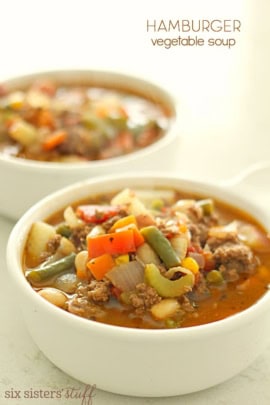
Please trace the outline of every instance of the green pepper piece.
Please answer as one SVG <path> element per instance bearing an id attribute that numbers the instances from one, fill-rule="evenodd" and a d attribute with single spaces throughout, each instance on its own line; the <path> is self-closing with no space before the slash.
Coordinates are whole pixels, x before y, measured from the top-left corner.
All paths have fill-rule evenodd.
<path id="1" fill-rule="evenodd" d="M 73 251 L 71 254 L 58 260 L 44 265 L 34 269 L 32 269 L 26 272 L 26 278 L 32 283 L 36 283 L 44 281 L 52 277 L 57 275 L 66 270 L 67 270 L 73 266 L 75 259 L 76 255 Z"/>
<path id="2" fill-rule="evenodd" d="M 159 270 L 156 265 L 152 264 L 147 264 L 145 268 L 145 282 L 149 285 L 154 288 L 161 297 L 168 298 L 178 297 L 182 295 L 191 290 L 194 284 L 195 280 L 193 273 L 189 273 L 176 280 L 172 281 L 161 275 Z"/>
<path id="3" fill-rule="evenodd" d="M 146 240 L 153 249 L 162 260 L 167 268 L 176 267 L 174 266 L 180 265 L 180 260 L 169 241 L 156 226 L 149 226 L 141 229 L 140 231 Z"/>

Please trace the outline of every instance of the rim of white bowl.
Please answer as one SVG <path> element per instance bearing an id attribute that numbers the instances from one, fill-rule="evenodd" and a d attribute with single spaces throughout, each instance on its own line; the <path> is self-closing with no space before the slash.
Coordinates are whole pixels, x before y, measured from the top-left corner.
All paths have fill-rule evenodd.
<path id="1" fill-rule="evenodd" d="M 156 186 L 158 186 L 160 180 L 164 182 L 171 181 L 179 182 L 179 190 L 182 184 L 188 186 L 187 191 L 192 190 L 200 194 L 204 188 L 208 195 L 212 195 L 219 200 L 229 202 L 231 197 L 234 200 L 230 205 L 241 208 L 241 204 L 245 206 L 244 210 L 249 213 L 261 223 L 266 229 L 270 229 L 270 220 L 265 211 L 253 203 L 234 192 L 222 189 L 220 186 L 209 182 L 198 181 L 170 173 L 147 171 L 141 173 L 115 174 L 98 177 L 77 182 L 52 193 L 35 204 L 18 220 L 10 234 L 7 246 L 7 258 L 8 270 L 17 286 L 28 299 L 49 313 L 54 317 L 72 326 L 80 327 L 98 332 L 103 332 L 119 338 L 128 338 L 132 340 L 143 339 L 163 339 L 166 335 L 166 339 L 179 339 L 180 336 L 191 339 L 197 339 L 199 334 L 201 336 L 218 334 L 226 329 L 230 330 L 250 322 L 262 312 L 267 311 L 266 306 L 270 307 L 270 289 L 248 308 L 224 319 L 202 325 L 172 329 L 146 329 L 130 328 L 121 326 L 106 324 L 77 316 L 55 306 L 39 296 L 27 281 L 22 271 L 21 260 L 24 246 L 27 234 L 31 225 L 36 220 L 45 218 L 39 215 L 31 223 L 31 218 L 38 212 L 57 198 L 65 196 L 66 204 L 76 201 L 76 199 L 69 197 L 71 192 L 76 196 L 76 191 L 80 190 L 87 186 L 94 186 L 100 184 L 127 180 L 151 180 L 156 181 Z M 14 248 L 19 242 L 20 248 L 14 255 Z M 112 190 L 121 188 L 124 186 L 118 185 L 113 185 Z M 50 214 L 59 208 L 57 205 L 56 209 L 50 209 Z M 95 191 L 89 191 L 88 195 L 95 194 Z M 220 198 L 216 195 L 220 193 L 224 196 Z M 267 225 L 262 222 L 262 217 L 266 221 Z M 172 185 L 168 184 L 169 187 L 177 187 Z M 181 188 L 185 191 L 185 187 Z M 165 185 L 165 183 L 159 185 Z"/>
<path id="2" fill-rule="evenodd" d="M 112 158 L 93 161 L 79 162 L 46 162 L 33 160 L 10 156 L 0 153 L 0 162 L 13 166 L 18 166 L 20 170 L 56 171 L 58 172 L 75 171 L 79 171 L 83 169 L 90 169 L 109 168 L 113 165 L 116 166 L 122 163 L 127 163 L 141 157 L 145 157 L 158 150 L 162 150 L 167 145 L 178 135 L 179 115 L 179 104 L 176 97 L 172 92 L 167 90 L 157 82 L 151 81 L 140 76 L 110 70 L 98 69 L 61 69 L 57 70 L 52 70 L 29 73 L 25 75 L 7 78 L 2 81 L 1 84 L 10 85 L 15 88 L 20 86 L 24 86 L 24 82 L 29 83 L 34 80 L 41 78 L 54 78 L 60 82 L 68 82 L 72 83 L 76 75 L 82 77 L 82 82 L 87 84 L 87 78 L 89 83 L 94 83 L 96 79 L 90 80 L 91 76 L 100 79 L 100 86 L 104 82 L 110 83 L 112 89 L 114 85 L 117 90 L 117 85 L 123 81 L 131 81 L 130 87 L 132 91 L 136 91 L 136 87 L 140 86 L 139 94 L 142 96 L 152 95 L 148 91 L 154 91 L 162 105 L 169 107 L 171 114 L 169 127 L 159 139 L 146 147 L 130 153 Z M 123 88 L 130 89 L 127 83 Z M 67 77 L 73 77 L 69 81 Z"/>

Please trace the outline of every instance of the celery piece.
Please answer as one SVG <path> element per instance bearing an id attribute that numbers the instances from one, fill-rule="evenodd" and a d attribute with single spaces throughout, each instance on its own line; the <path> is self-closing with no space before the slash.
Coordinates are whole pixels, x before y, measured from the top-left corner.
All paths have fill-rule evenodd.
<path id="1" fill-rule="evenodd" d="M 179 279 L 173 281 L 166 278 L 166 277 L 162 276 L 158 268 L 153 264 L 147 264 L 145 267 L 145 282 L 156 290 L 158 294 L 162 297 L 169 298 L 178 297 L 186 293 L 191 290 L 194 284 L 195 279 L 193 274 L 189 273 Z"/>

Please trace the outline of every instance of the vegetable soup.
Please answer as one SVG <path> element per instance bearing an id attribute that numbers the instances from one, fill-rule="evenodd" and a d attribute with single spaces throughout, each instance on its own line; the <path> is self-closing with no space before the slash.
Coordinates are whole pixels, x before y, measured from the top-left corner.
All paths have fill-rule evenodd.
<path id="1" fill-rule="evenodd" d="M 68 86 L 60 85 L 50 80 L 40 80 L 34 82 L 29 88 L 10 92 L 0 85 L 0 152 L 8 156 L 40 161 L 55 162 L 80 162 L 102 160 L 125 155 L 146 147 L 159 140 L 169 128 L 171 115 L 167 108 L 154 99 L 148 99 L 139 94 L 117 89 L 84 85 Z"/>
<path id="2" fill-rule="evenodd" d="M 56 213 L 46 220 L 37 222 L 32 225 L 24 251 L 23 264 L 26 278 L 40 296 L 64 310 L 81 317 L 104 323 L 126 327 L 149 329 L 176 328 L 200 325 L 220 320 L 246 309 L 254 303 L 267 291 L 270 281 L 270 239 L 262 226 L 248 214 L 236 208 L 209 197 L 193 195 L 169 188 L 137 189 L 132 190 L 127 188 L 113 193 L 98 195 L 71 205 Z"/>

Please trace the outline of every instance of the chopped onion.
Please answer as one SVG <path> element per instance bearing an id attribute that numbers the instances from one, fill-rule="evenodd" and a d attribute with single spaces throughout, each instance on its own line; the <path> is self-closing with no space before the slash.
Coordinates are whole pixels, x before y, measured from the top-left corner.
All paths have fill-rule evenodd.
<path id="1" fill-rule="evenodd" d="M 72 207 L 70 206 L 68 206 L 65 210 L 63 216 L 64 214 L 64 218 L 67 224 L 70 228 L 75 228 L 81 224 L 82 223 L 77 217 Z"/>
<path id="2" fill-rule="evenodd" d="M 113 269 L 106 273 L 106 277 L 111 281 L 113 285 L 123 291 L 130 291 L 135 289 L 136 285 L 144 281 L 144 267 L 137 261 L 130 261 L 132 262 L 122 264 L 113 268 Z"/>
<path id="3" fill-rule="evenodd" d="M 183 235 L 178 235 L 180 236 L 175 236 L 170 239 L 170 242 L 173 248 L 180 260 L 181 261 L 186 257 L 188 245 L 188 241 L 187 237 Z"/>
<path id="4" fill-rule="evenodd" d="M 158 265 L 161 263 L 161 262 L 158 256 L 148 243 L 143 243 L 142 245 L 137 248 L 136 256 L 137 256 L 140 261 L 144 264 L 148 264 L 152 263 Z"/>
<path id="5" fill-rule="evenodd" d="M 55 281 L 54 282 L 53 286 L 58 289 L 66 293 L 74 293 L 76 289 L 78 284 L 78 280 L 75 273 L 66 273 L 57 277 Z"/>
<path id="6" fill-rule="evenodd" d="M 93 227 L 89 234 L 90 237 L 95 237 L 106 233 L 104 227 L 103 229 L 102 225 L 97 225 Z"/>

